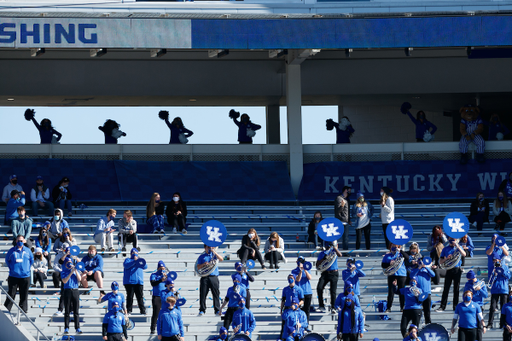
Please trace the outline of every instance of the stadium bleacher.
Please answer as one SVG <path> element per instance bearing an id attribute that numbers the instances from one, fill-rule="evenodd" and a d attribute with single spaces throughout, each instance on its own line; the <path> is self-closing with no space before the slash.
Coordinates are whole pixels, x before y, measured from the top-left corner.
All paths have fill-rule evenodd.
<path id="1" fill-rule="evenodd" d="M 255 282 L 251 284 L 251 309 L 255 314 L 257 326 L 252 339 L 267 340 L 277 340 L 281 324 L 279 312 L 281 289 L 287 285 L 286 277 L 295 266 L 295 260 L 298 254 L 315 263 L 318 252 L 312 245 L 307 243 L 307 226 L 315 211 L 320 210 L 325 217 L 332 216 L 333 207 L 329 205 L 285 206 L 256 206 L 226 205 L 220 206 L 190 205 L 188 219 L 188 234 L 173 234 L 168 226 L 165 234 L 139 234 L 140 255 L 148 262 L 148 270 L 144 271 L 144 293 L 148 316 L 139 315 L 138 308 L 134 306 L 132 318 L 136 325 L 129 333 L 129 341 L 156 340 L 156 335 L 150 335 L 151 299 L 149 276 L 155 270 L 158 260 L 164 260 L 168 268 L 178 273 L 177 287 L 187 303 L 182 307 L 186 341 L 202 341 L 216 336 L 223 321 L 213 313 L 209 297 L 209 306 L 205 316 L 199 318 L 199 278 L 194 272 L 194 263 L 203 250 L 198 228 L 207 220 L 214 219 L 222 221 L 228 229 L 229 236 L 219 250 L 226 260 L 219 265 L 221 298 L 231 284 L 229 276 L 234 270 L 234 263 L 239 259 L 236 255 L 242 237 L 250 227 L 256 228 L 263 243 L 272 230 L 280 233 L 285 242 L 285 253 L 289 261 L 278 270 L 261 271 L 258 264 L 252 271 L 255 276 Z M 399 326 L 401 315 L 397 303 L 389 314 L 390 320 L 381 320 L 374 304 L 387 298 L 387 284 L 380 265 L 382 256 L 386 250 L 377 206 L 372 223 L 372 250 L 351 250 L 349 254 L 363 260 L 365 276 L 361 281 L 361 305 L 366 314 L 366 330 L 364 339 L 402 340 Z M 414 228 L 414 241 L 418 242 L 425 257 L 427 238 L 434 225 L 440 224 L 447 213 L 457 211 L 468 215 L 470 206 L 465 203 L 396 203 L 396 217 L 408 220 Z M 55 316 L 59 298 L 49 276 L 46 282 L 47 288 L 31 288 L 28 316 L 45 335 L 56 340 L 63 336 L 63 316 Z M 74 336 L 76 340 L 100 340 L 102 318 L 106 311 L 106 304 L 97 304 L 99 291 L 93 283 L 92 288 L 86 289 L 81 297 L 80 317 L 83 334 Z M 92 236 L 97 221 L 111 207 L 91 205 L 83 209 L 76 208 L 72 217 L 66 217 L 84 255 L 88 246 L 94 243 Z M 493 231 L 491 224 L 486 224 L 482 237 L 474 229 L 470 233 L 476 248 L 475 258 L 467 258 L 465 270 L 473 269 L 480 274 L 479 278 L 485 278 L 487 259 L 484 252 Z M 312 312 L 311 317 L 311 330 L 324 336 L 327 341 L 336 337 L 337 314 Z M 112 281 L 122 282 L 122 267 L 123 257 L 120 250 L 114 252 L 104 252 L 105 288 L 109 288 Z M 0 241 L 0 278 L 3 288 L 7 288 L 8 271 L 4 263 L 4 256 L 11 246 L 11 241 Z M 448 307 L 443 313 L 432 312 L 432 322 L 443 324 L 448 330 L 453 315 L 450 295 Z M 145 206 L 112 205 L 119 212 L 125 209 L 131 209 L 140 226 L 145 223 Z M 320 274 L 312 268 L 313 306 L 318 306 L 315 289 Z M 432 302 L 437 306 L 442 294 L 442 282 L 438 286 L 433 285 Z M 494 329 L 485 334 L 485 340 L 501 340 L 501 330 Z M 355 248 L 355 231 L 350 229 L 350 249 Z M 22 320 L 23 326 L 35 335 L 33 327 Z M 345 257 L 338 259 L 340 270 L 345 268 Z M 0 233 L 6 235 L 8 226 L 1 226 Z M 338 294 L 344 285 L 339 277 Z M 485 314 L 486 319 L 489 304 L 487 299 Z M 461 289 L 466 281 L 463 274 Z M 37 222 L 44 222 L 44 217 L 40 217 Z M 33 229 L 34 239 L 38 231 Z M 327 287 L 325 297 L 329 298 Z M 494 322 L 497 328 L 499 318 Z"/>

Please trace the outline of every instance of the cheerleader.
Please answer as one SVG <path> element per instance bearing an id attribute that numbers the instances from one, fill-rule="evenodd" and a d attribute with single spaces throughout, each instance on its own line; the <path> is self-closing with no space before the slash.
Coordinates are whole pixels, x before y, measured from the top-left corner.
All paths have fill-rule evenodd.
<path id="1" fill-rule="evenodd" d="M 343 307 L 339 312 L 338 316 L 337 337 L 338 340 L 349 341 L 357 341 L 358 337 L 362 338 L 364 330 L 364 322 L 363 315 L 360 309 L 357 308 L 354 303 L 354 296 L 348 295 L 346 298 L 345 303 Z"/>
<path id="2" fill-rule="evenodd" d="M 464 293 L 463 302 L 456 306 L 451 329 L 451 333 L 454 334 L 456 329 L 457 321 L 459 326 L 458 335 L 458 341 L 477 341 L 477 324 L 481 322 L 484 335 L 486 331 L 483 319 L 483 315 L 479 305 L 471 301 L 474 294 L 470 291 L 465 291 Z"/>
<path id="3" fill-rule="evenodd" d="M 409 257 L 406 253 L 401 250 L 401 245 L 390 244 L 390 252 L 386 253 L 383 258 L 381 266 L 385 269 L 391 266 L 397 261 L 399 257 L 403 257 L 404 261 L 402 264 L 394 274 L 387 277 L 388 286 L 387 307 L 386 312 L 391 312 L 391 308 L 393 304 L 394 296 L 394 287 L 397 286 L 399 290 L 405 287 L 406 279 L 407 271 L 406 273 L 405 263 Z M 401 311 L 403 311 L 404 306 L 405 302 L 404 296 L 401 294 L 399 295 Z"/>
<path id="4" fill-rule="evenodd" d="M 256 135 L 257 130 L 261 129 L 261 126 L 251 122 L 249 115 L 244 113 L 240 117 L 240 113 L 235 111 L 236 110 L 231 109 L 229 113 L 229 117 L 233 119 L 233 121 L 238 127 L 238 140 L 240 144 L 252 144 L 253 142 L 252 138 Z M 238 116 L 241 119 L 238 122 Z"/>
<path id="5" fill-rule="evenodd" d="M 169 120 L 169 111 L 159 111 L 159 117 L 164 120 L 169 129 L 170 129 L 171 135 L 169 144 L 186 144 L 188 141 L 188 137 L 192 136 L 193 132 L 185 128 L 182 121 L 181 117 L 175 117 L 171 124 Z"/>
<path id="6" fill-rule="evenodd" d="M 62 134 L 55 130 L 52 126 L 52 122 L 47 118 L 43 119 L 40 124 L 35 120 L 35 111 L 32 109 L 27 109 L 25 112 L 25 119 L 28 121 L 32 121 L 37 129 L 39 133 L 40 137 L 40 144 L 58 144 L 62 136 Z"/>
<path id="7" fill-rule="evenodd" d="M 327 130 L 331 130 L 336 127 L 336 144 L 350 143 L 350 139 L 355 131 L 349 120 L 348 116 L 343 116 L 340 121 L 340 123 L 336 123 L 331 119 L 326 120 L 326 126 Z"/>
<path id="8" fill-rule="evenodd" d="M 127 134 L 123 132 L 119 129 L 121 125 L 116 122 L 116 121 L 110 119 L 105 122 L 103 126 L 99 126 L 98 129 L 102 131 L 104 134 L 105 140 L 105 144 L 116 144 L 118 143 L 118 139 L 123 136 L 126 136 Z"/>

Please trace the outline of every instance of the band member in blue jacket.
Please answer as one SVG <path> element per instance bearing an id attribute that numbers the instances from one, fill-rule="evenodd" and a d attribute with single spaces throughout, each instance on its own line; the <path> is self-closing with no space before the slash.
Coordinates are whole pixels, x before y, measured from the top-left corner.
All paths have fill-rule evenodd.
<path id="1" fill-rule="evenodd" d="M 352 295 L 354 298 L 354 303 L 356 307 L 361 308 L 360 301 L 357 295 L 354 295 L 353 290 L 353 286 L 351 282 L 350 281 L 346 281 L 344 287 L 344 292 L 340 293 L 336 299 L 335 303 L 335 307 L 338 311 L 342 309 L 344 307 L 345 301 L 348 296 L 348 295 Z"/>
<path id="2" fill-rule="evenodd" d="M 452 324 L 451 333 L 454 334 L 457 321 L 459 325 L 458 336 L 457 340 L 468 341 L 473 341 L 477 340 L 477 325 L 481 323 L 483 332 L 485 335 L 486 330 L 482 312 L 479 305 L 471 301 L 473 296 L 472 291 L 465 291 L 463 295 L 463 302 L 456 306 Z"/>
<path id="3" fill-rule="evenodd" d="M 483 312 L 484 299 L 488 297 L 487 287 L 485 283 L 477 285 L 478 280 L 473 270 L 470 270 L 466 276 L 468 280 L 464 288 L 464 292 L 469 290 L 473 293 L 472 302 L 478 304 Z M 483 336 L 482 333 L 482 329 L 480 324 L 478 324 L 477 335 L 477 340 L 482 341 Z"/>
<path id="4" fill-rule="evenodd" d="M 245 287 L 241 283 L 241 275 L 237 273 L 232 276 L 233 286 L 229 287 L 225 298 L 223 303 L 220 308 L 219 315 L 221 315 L 221 313 L 226 304 L 229 306 L 225 314 L 224 319 L 224 327 L 229 328 L 231 323 L 234 312 L 238 309 L 238 305 L 239 299 L 238 295 L 246 300 L 246 291 Z"/>
<path id="5" fill-rule="evenodd" d="M 111 286 L 112 292 L 109 293 L 105 295 L 104 294 L 100 294 L 100 298 L 98 299 L 98 303 L 108 301 L 108 311 L 111 311 L 113 307 L 114 303 L 118 303 L 119 307 L 120 310 L 125 314 L 127 314 L 125 299 L 125 297 L 123 293 L 119 292 L 119 284 L 115 281 L 110 284 L 112 285 Z"/>
<path id="6" fill-rule="evenodd" d="M 165 282 L 165 289 L 161 291 L 160 290 L 161 309 L 159 310 L 164 310 L 168 309 L 167 297 L 171 296 L 176 298 L 177 301 L 179 299 L 178 295 L 178 291 L 175 289 L 174 284 L 175 284 L 173 279 L 168 277 Z M 176 309 L 181 312 L 181 308 L 179 306 L 175 306 L 175 310 Z"/>
<path id="7" fill-rule="evenodd" d="M 64 326 L 65 324 L 64 334 L 69 334 L 70 313 L 72 307 L 73 311 L 75 329 L 78 334 L 81 334 L 80 325 L 79 309 L 80 305 L 79 300 L 79 292 L 78 288 L 79 280 L 82 275 L 80 271 L 76 269 L 71 258 L 65 258 L 61 274 L 63 285 L 63 292 L 62 297 L 64 304 L 64 308 L 65 312 L 64 317 Z"/>
<path id="8" fill-rule="evenodd" d="M 348 295 L 345 301 L 345 306 L 339 311 L 338 320 L 337 332 L 338 340 L 349 341 L 357 341 L 358 337 L 362 338 L 364 331 L 364 320 L 363 315 L 360 309 L 355 306 L 354 302 L 354 298 L 352 295 Z"/>
<path id="9" fill-rule="evenodd" d="M 440 312 L 445 310 L 447 305 L 450 288 L 453 281 L 453 304 L 454 310 L 457 305 L 459 301 L 459 295 L 460 281 L 462 273 L 461 264 L 462 266 L 462 261 L 458 261 L 455 266 L 448 270 L 446 272 L 442 297 L 441 301 L 440 308 L 435 311 Z M 461 256 L 465 258 L 466 253 L 463 249 L 458 243 L 457 239 L 449 237 L 449 246 L 444 247 L 441 253 L 440 258 L 440 264 L 443 265 L 450 257 L 454 257 L 455 252 L 460 252 Z"/>
<path id="10" fill-rule="evenodd" d="M 157 265 L 157 271 L 150 275 L 150 282 L 153 288 L 152 291 L 152 306 L 153 308 L 151 322 L 150 331 L 151 335 L 155 333 L 157 320 L 159 312 L 161 309 L 162 304 L 160 296 L 161 291 L 165 290 L 165 282 L 167 279 L 166 267 L 164 261 L 160 260 Z"/>
<path id="11" fill-rule="evenodd" d="M 133 296 L 135 292 L 137 300 L 138 306 L 140 310 L 140 314 L 145 315 L 146 311 L 143 298 L 143 289 L 144 279 L 143 270 L 147 270 L 147 264 L 144 265 L 144 267 L 140 267 L 137 261 L 139 260 L 138 251 L 136 248 L 132 248 L 130 254 L 130 258 L 125 259 L 123 265 L 124 269 L 123 280 L 123 285 L 125 286 L 127 297 L 127 310 L 130 315 L 132 311 L 133 301 Z"/>
<path id="12" fill-rule="evenodd" d="M 435 276 L 434 271 L 429 267 L 424 264 L 422 259 L 419 259 L 416 265 L 413 265 L 411 269 L 410 275 L 411 279 L 413 277 L 417 278 L 417 286 L 425 293 L 429 295 L 422 303 L 425 320 L 425 324 L 431 324 L 431 281 Z"/>
<path id="13" fill-rule="evenodd" d="M 203 316 L 206 311 L 206 299 L 209 291 L 211 290 L 212 294 L 214 310 L 215 314 L 218 314 L 220 307 L 220 301 L 219 278 L 218 280 L 219 272 L 218 267 L 214 267 L 216 268 L 207 276 L 201 277 L 200 282 L 200 307 L 199 316 Z M 211 247 L 204 245 L 205 252 L 199 256 L 197 263 L 198 265 L 198 269 L 201 269 L 206 266 L 212 266 L 213 262 L 223 262 L 223 257 L 216 252 L 216 248 Z"/>
<path id="14" fill-rule="evenodd" d="M 417 286 L 418 280 L 415 276 L 410 279 L 410 287 L 407 287 L 400 289 L 400 293 L 404 296 L 405 300 L 405 305 L 403 311 L 401 322 L 401 329 L 402 337 L 405 337 L 407 329 L 409 322 L 415 325 L 419 325 L 421 319 L 422 311 L 422 304 L 419 300 L 419 296 L 424 292 Z"/>
<path id="15" fill-rule="evenodd" d="M 303 268 L 306 261 L 303 256 L 299 256 L 296 263 L 297 267 L 292 270 L 291 274 L 295 276 L 295 283 L 302 289 L 304 297 L 304 303 L 301 309 L 305 312 L 309 323 L 310 313 L 310 308 L 311 306 L 313 293 L 310 281 L 312 277 L 309 271 Z"/>
<path id="16" fill-rule="evenodd" d="M 284 311 L 282 315 L 282 318 L 284 322 L 284 330 L 281 339 L 287 341 L 297 341 L 301 340 L 304 335 L 304 331 L 308 328 L 308 323 L 306 315 L 303 311 L 299 309 L 299 301 L 297 298 L 293 298 L 292 306 Z"/>
<path id="17" fill-rule="evenodd" d="M 406 337 L 402 340 L 405 341 L 422 341 L 422 338 L 418 336 L 418 328 L 416 325 L 412 324 L 411 324 L 408 329 Z"/>
<path id="18" fill-rule="evenodd" d="M 246 306 L 249 310 L 250 308 L 250 298 L 251 300 L 250 291 L 250 282 L 254 282 L 254 277 L 247 271 L 248 269 L 240 262 L 236 262 L 235 265 L 235 269 L 238 274 L 240 274 L 242 279 L 240 283 L 245 286 L 246 292 Z"/>
<path id="19" fill-rule="evenodd" d="M 338 257 L 342 256 L 341 252 L 338 249 L 337 243 L 331 242 L 324 242 L 324 251 L 320 252 L 317 259 L 317 264 L 321 261 L 327 256 L 331 246 L 333 247 L 332 252 L 335 252 L 335 260 L 329 268 L 322 272 L 319 280 L 317 284 L 317 292 L 319 304 L 319 312 L 325 312 L 324 294 L 323 292 L 328 283 L 330 287 L 330 293 L 331 313 L 334 314 L 336 313 L 335 306 L 335 302 L 337 295 L 337 286 L 339 277 L 338 268 Z"/>
<path id="20" fill-rule="evenodd" d="M 16 239 L 16 244 L 14 247 L 10 248 L 5 257 L 5 261 L 9 269 L 9 276 L 7 280 L 8 284 L 8 295 L 14 300 L 19 287 L 20 297 L 19 305 L 26 313 L 28 310 L 28 305 L 27 301 L 28 297 L 28 292 L 30 284 L 30 276 L 31 268 L 34 262 L 34 257 L 30 249 L 24 245 L 26 239 L 20 234 Z M 7 298 L 4 304 L 6 308 L 10 311 L 12 307 L 13 303 Z"/>
<path id="21" fill-rule="evenodd" d="M 381 265 L 383 269 L 386 269 L 397 262 L 399 258 L 403 258 L 404 260 L 402 264 L 394 274 L 387 276 L 388 288 L 387 304 L 387 308 L 386 312 L 391 312 L 391 308 L 393 304 L 395 292 L 395 285 L 398 286 L 398 290 L 399 290 L 405 287 L 407 275 L 405 264 L 408 260 L 409 256 L 408 254 L 402 251 L 402 246 L 390 243 L 390 252 L 386 253 L 383 258 Z M 403 309 L 405 302 L 403 294 L 399 294 L 400 304 L 401 311 Z"/>
<path id="22" fill-rule="evenodd" d="M 228 329 L 226 329 L 223 325 L 219 330 L 219 335 L 216 341 L 223 341 L 227 339 L 228 335 Z"/>
<path id="23" fill-rule="evenodd" d="M 161 310 L 158 317 L 157 326 L 158 340 L 165 341 L 184 341 L 184 328 L 183 324 L 182 315 L 175 307 L 176 302 L 176 298 L 172 296 L 167 296 L 166 302 L 169 304 L 166 310 Z"/>
<path id="24" fill-rule="evenodd" d="M 494 317 L 494 313 L 497 308 L 498 310 L 498 300 L 500 303 L 499 309 L 501 310 L 503 306 L 507 301 L 507 296 L 509 292 L 509 281 L 511 277 L 511 274 L 507 265 L 502 260 L 500 255 L 495 254 L 493 258 L 494 263 L 494 267 L 489 284 L 490 286 L 494 275 L 496 280 L 492 283 L 491 292 L 491 301 L 490 305 L 489 312 L 488 328 L 492 328 Z"/>
<path id="25" fill-rule="evenodd" d="M 503 306 L 501 311 L 500 328 L 503 328 L 503 341 L 511 341 L 512 337 L 512 291 L 510 291 L 508 297 L 508 302 Z"/>
<path id="26" fill-rule="evenodd" d="M 355 295 L 360 296 L 359 279 L 360 278 L 364 277 L 367 275 L 361 270 L 356 268 L 355 262 L 355 258 L 348 258 L 346 263 L 347 265 L 347 269 L 342 271 L 342 277 L 344 282 L 349 281 L 353 286 L 353 291 Z"/>
<path id="27" fill-rule="evenodd" d="M 128 337 L 127 333 L 126 320 L 124 315 L 120 311 L 120 304 L 116 301 L 112 301 L 112 307 L 105 315 L 103 319 L 102 328 L 102 332 L 103 340 L 108 341 L 126 341 Z"/>
<path id="28" fill-rule="evenodd" d="M 238 304 L 240 308 L 235 312 L 233 316 L 233 320 L 231 325 L 233 329 L 234 334 L 242 333 L 251 337 L 252 333 L 255 329 L 256 325 L 256 321 L 253 314 L 250 310 L 245 307 L 245 300 L 241 299 Z"/>

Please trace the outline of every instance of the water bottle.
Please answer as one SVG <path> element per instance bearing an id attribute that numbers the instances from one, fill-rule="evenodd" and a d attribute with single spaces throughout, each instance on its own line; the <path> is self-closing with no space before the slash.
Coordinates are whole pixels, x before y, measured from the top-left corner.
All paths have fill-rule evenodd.
<path id="1" fill-rule="evenodd" d="M 296 237 L 296 241 L 299 242 L 299 234 L 297 233 Z"/>

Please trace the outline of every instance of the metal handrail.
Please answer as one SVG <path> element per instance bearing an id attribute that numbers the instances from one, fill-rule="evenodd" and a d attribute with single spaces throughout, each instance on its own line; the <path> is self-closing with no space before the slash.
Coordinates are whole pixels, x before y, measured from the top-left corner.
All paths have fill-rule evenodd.
<path id="1" fill-rule="evenodd" d="M 39 334 L 41 334 L 47 341 L 51 341 L 35 324 L 19 306 L 5 290 L 1 285 L 0 288 L 2 291 L 6 296 L 18 309 L 17 317 L 17 321 L 16 325 L 20 325 L 20 313 L 22 313 L 28 320 L 37 331 L 37 340 L 39 341 Z"/>

